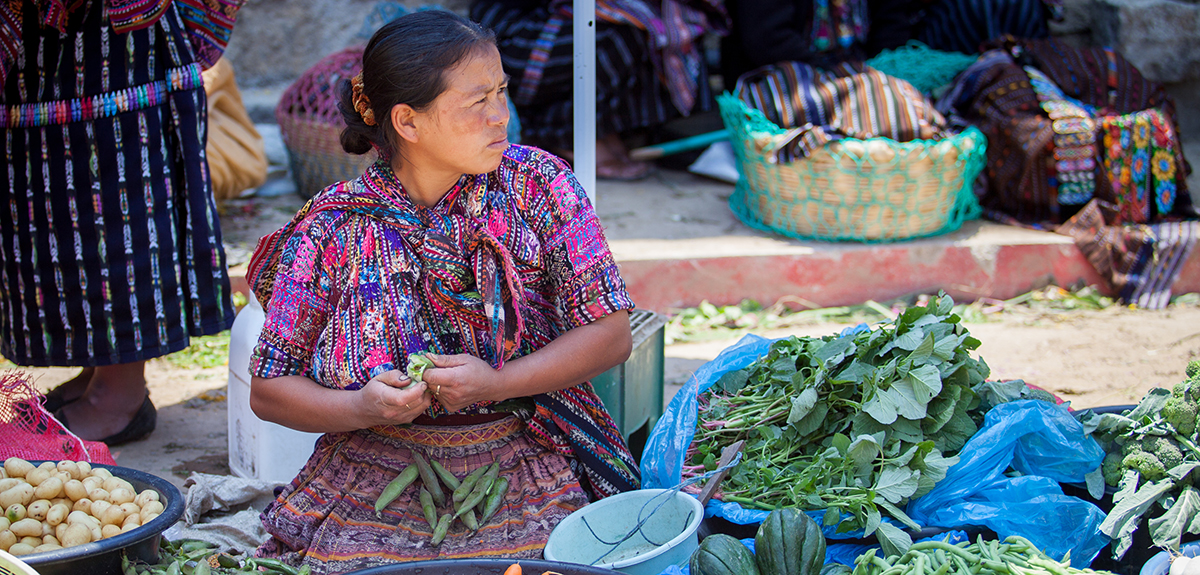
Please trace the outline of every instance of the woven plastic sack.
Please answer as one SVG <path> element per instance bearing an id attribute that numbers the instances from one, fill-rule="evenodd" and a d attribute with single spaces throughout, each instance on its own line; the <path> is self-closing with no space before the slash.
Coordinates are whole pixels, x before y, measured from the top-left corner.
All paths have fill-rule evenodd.
<path id="1" fill-rule="evenodd" d="M 11 370 L 0 375 L 0 462 L 12 456 L 30 460 L 68 460 L 107 464 L 116 464 L 105 443 L 80 440 L 42 407 L 43 397 L 33 385 L 27 373 Z"/>
<path id="2" fill-rule="evenodd" d="M 731 210 L 748 226 L 800 239 L 878 242 L 895 241 L 942 234 L 958 229 L 964 221 L 978 217 L 981 211 L 972 188 L 986 161 L 986 137 L 974 127 L 943 140 L 916 140 L 904 143 L 885 138 L 836 140 L 799 161 L 779 162 L 776 153 L 795 137 L 794 130 L 785 130 L 731 94 L 718 97 L 723 122 L 730 133 L 736 160 L 741 176 L 730 199 Z"/>
<path id="3" fill-rule="evenodd" d="M 331 184 L 357 178 L 378 157 L 374 151 L 363 155 L 349 154 L 342 149 L 339 138 L 345 124 L 338 109 L 339 92 L 342 81 L 350 79 L 361 71 L 363 46 L 355 46 L 326 56 L 303 73 L 282 95 L 275 111 L 282 138 L 289 155 L 290 170 L 299 194 L 306 199 Z"/>

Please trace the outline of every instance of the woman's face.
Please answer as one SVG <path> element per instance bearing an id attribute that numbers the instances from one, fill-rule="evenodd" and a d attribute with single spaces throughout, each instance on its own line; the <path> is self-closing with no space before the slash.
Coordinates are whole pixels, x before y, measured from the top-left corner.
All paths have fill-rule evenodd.
<path id="1" fill-rule="evenodd" d="M 493 171 L 499 166 L 503 153 L 510 146 L 506 136 L 509 113 L 507 105 L 507 91 L 508 78 L 503 70 L 498 50 L 493 46 L 485 46 L 470 53 L 461 61 L 445 73 L 446 88 L 425 111 L 418 113 L 418 138 L 415 151 L 428 162 L 425 167 L 469 174 L 477 174 Z"/>

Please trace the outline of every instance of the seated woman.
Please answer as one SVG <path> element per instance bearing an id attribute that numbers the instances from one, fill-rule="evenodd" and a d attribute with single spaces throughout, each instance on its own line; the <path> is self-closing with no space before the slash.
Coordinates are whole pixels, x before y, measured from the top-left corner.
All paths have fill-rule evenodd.
<path id="1" fill-rule="evenodd" d="M 252 408 L 261 418 L 301 430 L 324 433 L 306 467 L 262 514 L 270 538 L 257 554 L 311 567 L 314 573 L 340 573 L 396 561 L 489 556 L 539 558 L 551 530 L 568 514 L 594 500 L 640 486 L 636 463 L 588 380 L 628 358 L 632 343 L 627 311 L 634 308 L 591 205 L 564 161 L 543 151 L 507 143 L 507 79 L 491 32 L 451 12 L 436 10 L 408 14 L 380 28 L 364 50 L 362 74 L 343 88 L 344 148 L 358 155 L 377 148 L 382 158 L 356 180 L 336 184 L 317 194 L 289 225 L 259 243 L 249 278 L 268 315 L 252 359 Z M 472 530 L 456 519 L 438 546 L 418 495 L 425 483 L 416 481 L 377 514 L 374 505 L 387 484 L 419 456 L 462 480 L 473 470 L 496 463 L 509 485 L 498 512 Z M 411 355 L 428 352 L 433 365 L 414 386 L 403 371 Z M 449 497 L 435 515 L 454 514 Z"/>
<path id="2" fill-rule="evenodd" d="M 701 36 L 707 32 L 724 33 L 728 23 L 720 0 L 597 0 L 595 43 L 596 62 L 597 176 L 602 179 L 635 180 L 649 176 L 652 165 L 631 159 L 622 138 L 642 130 L 655 129 L 671 120 L 711 109 L 714 100 L 708 82 L 707 66 L 701 51 Z M 496 31 L 504 66 L 513 79 L 513 100 L 521 122 L 523 140 L 567 156 L 573 147 L 573 57 L 574 47 L 571 0 L 472 0 L 470 7 L 471 18 Z"/>

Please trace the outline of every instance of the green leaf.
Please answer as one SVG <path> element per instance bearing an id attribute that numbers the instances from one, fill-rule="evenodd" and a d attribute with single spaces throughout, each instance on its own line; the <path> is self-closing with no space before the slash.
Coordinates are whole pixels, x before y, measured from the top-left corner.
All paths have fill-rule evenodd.
<path id="1" fill-rule="evenodd" d="M 937 299 L 936 308 L 936 314 L 944 316 L 953 310 L 954 303 L 952 298 L 948 295 L 943 295 Z"/>
<path id="2" fill-rule="evenodd" d="M 881 508 L 888 512 L 887 513 L 910 529 L 919 531 L 923 528 L 913 520 L 899 508 L 884 500 L 876 500 L 876 504 Z"/>
<path id="3" fill-rule="evenodd" d="M 1149 415 L 1160 413 L 1167 400 L 1171 397 L 1171 390 L 1159 387 L 1155 387 L 1150 389 L 1143 397 L 1139 403 L 1130 413 L 1127 417 L 1136 422 Z"/>
<path id="4" fill-rule="evenodd" d="M 873 508 L 868 511 L 864 523 L 863 529 L 864 533 L 864 537 L 870 536 L 878 527 L 881 523 L 881 515 L 878 509 Z"/>
<path id="5" fill-rule="evenodd" d="M 871 435 L 859 435 L 850 444 L 848 448 L 845 452 L 847 459 L 853 462 L 856 467 L 861 467 L 871 465 L 880 454 L 881 448 L 877 440 Z"/>
<path id="6" fill-rule="evenodd" d="M 925 338 L 925 334 L 923 330 L 915 329 L 905 333 L 896 339 L 894 343 L 897 348 L 908 351 L 914 351 L 920 347 Z"/>
<path id="7" fill-rule="evenodd" d="M 936 397 L 932 400 L 927 408 L 927 416 L 922 422 L 922 430 L 927 434 L 933 434 L 939 432 L 954 415 L 959 398 L 964 388 L 960 386 L 948 386 Z"/>
<path id="8" fill-rule="evenodd" d="M 813 353 L 815 359 L 824 364 L 831 367 L 840 364 L 847 355 L 852 355 L 855 349 L 854 340 L 854 336 L 847 336 L 837 339 L 822 346 Z"/>
<path id="9" fill-rule="evenodd" d="M 1184 532 L 1200 513 L 1200 492 L 1191 486 L 1186 486 L 1172 505 L 1162 516 L 1150 519 L 1148 523 L 1152 540 L 1156 546 L 1179 551 L 1180 540 Z"/>
<path id="10" fill-rule="evenodd" d="M 863 411 L 869 415 L 877 422 L 886 425 L 893 423 L 897 418 L 898 415 L 894 404 L 894 400 L 889 396 L 889 390 L 877 389 L 875 394 L 868 401 L 863 404 Z"/>
<path id="11" fill-rule="evenodd" d="M 842 433 L 834 433 L 830 439 L 830 443 L 833 448 L 837 449 L 840 455 L 844 457 L 848 456 L 851 443 L 851 441 L 849 437 Z"/>
<path id="12" fill-rule="evenodd" d="M 826 416 L 829 410 L 829 406 L 827 402 L 823 401 L 818 401 L 809 413 L 799 420 L 792 424 L 792 427 L 800 437 L 806 436 L 821 428 L 825 421 Z"/>
<path id="13" fill-rule="evenodd" d="M 932 352 L 934 356 L 944 361 L 948 361 L 952 360 L 964 336 L 948 335 L 937 340 L 937 342 Z"/>
<path id="14" fill-rule="evenodd" d="M 978 430 L 977 426 L 967 413 L 966 407 L 963 402 L 959 402 L 954 415 L 933 439 L 938 450 L 947 453 L 954 453 L 960 450 Z"/>
<path id="15" fill-rule="evenodd" d="M 908 377 L 895 381 L 886 394 L 888 399 L 893 402 L 893 407 L 899 415 L 912 420 L 922 420 L 926 415 L 927 402 L 918 397 L 918 393 L 914 388 L 914 381 Z"/>
<path id="16" fill-rule="evenodd" d="M 919 472 L 908 468 L 888 465 L 884 467 L 881 471 L 874 487 L 877 496 L 882 497 L 890 503 L 898 503 L 909 497 L 917 490 L 918 484 Z"/>
<path id="17" fill-rule="evenodd" d="M 1100 526 L 1098 530 L 1118 542 L 1113 547 L 1113 555 L 1117 558 L 1121 558 L 1132 544 L 1132 534 L 1136 529 L 1140 519 L 1150 507 L 1163 495 L 1171 490 L 1175 484 L 1174 480 L 1166 479 L 1155 482 L 1147 482 L 1140 488 L 1136 488 L 1138 472 L 1128 469 L 1118 491 L 1114 496 L 1114 506 Z"/>
<path id="18" fill-rule="evenodd" d="M 930 332 L 922 341 L 909 355 L 907 359 L 912 363 L 918 365 L 926 363 L 931 357 L 935 348 L 934 341 L 934 336 Z"/>
<path id="19" fill-rule="evenodd" d="M 924 440 L 925 437 L 921 429 L 921 425 L 919 421 L 915 421 L 900 417 L 889 426 L 889 432 L 888 436 L 890 440 L 896 440 L 909 443 L 918 443 Z"/>
<path id="20" fill-rule="evenodd" d="M 801 420 L 811 412 L 819 397 L 818 393 L 815 388 L 807 387 L 798 394 L 793 397 L 791 401 L 791 407 L 787 421 L 790 426 Z"/>
<path id="21" fill-rule="evenodd" d="M 908 378 L 917 400 L 923 403 L 928 404 L 932 398 L 938 395 L 942 390 L 942 386 L 941 375 L 937 368 L 931 365 L 924 365 L 909 371 Z"/>
<path id="22" fill-rule="evenodd" d="M 1169 476 L 1177 480 L 1181 480 L 1192 471 L 1200 468 L 1200 463 L 1185 462 L 1167 471 Z"/>
<path id="23" fill-rule="evenodd" d="M 876 530 L 876 535 L 884 555 L 889 557 L 894 556 L 898 557 L 907 552 L 912 545 L 912 540 L 908 533 L 888 523 L 881 523 Z"/>
<path id="24" fill-rule="evenodd" d="M 823 518 L 824 525 L 829 526 L 835 525 L 841 520 L 841 515 L 837 508 L 830 507 L 826 511 Z"/>
<path id="25" fill-rule="evenodd" d="M 733 394 L 741 390 L 746 384 L 752 371 L 750 367 L 744 369 L 724 373 L 713 386 L 725 393 Z"/>

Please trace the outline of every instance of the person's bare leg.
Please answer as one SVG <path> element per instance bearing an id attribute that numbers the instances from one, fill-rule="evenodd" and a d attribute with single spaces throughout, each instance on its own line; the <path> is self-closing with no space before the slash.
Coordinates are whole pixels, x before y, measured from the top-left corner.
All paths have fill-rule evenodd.
<path id="1" fill-rule="evenodd" d="M 598 140 L 596 148 L 596 154 L 597 176 L 601 178 L 620 180 L 634 180 L 643 178 L 649 175 L 651 168 L 650 163 L 634 160 L 629 157 L 627 149 L 617 133 L 611 133 Z"/>
<path id="2" fill-rule="evenodd" d="M 89 440 L 99 440 L 120 432 L 129 424 L 146 398 L 145 361 L 96 367 L 86 390 L 79 399 L 63 407 L 61 411 L 68 421 L 71 431 L 81 438 Z"/>

